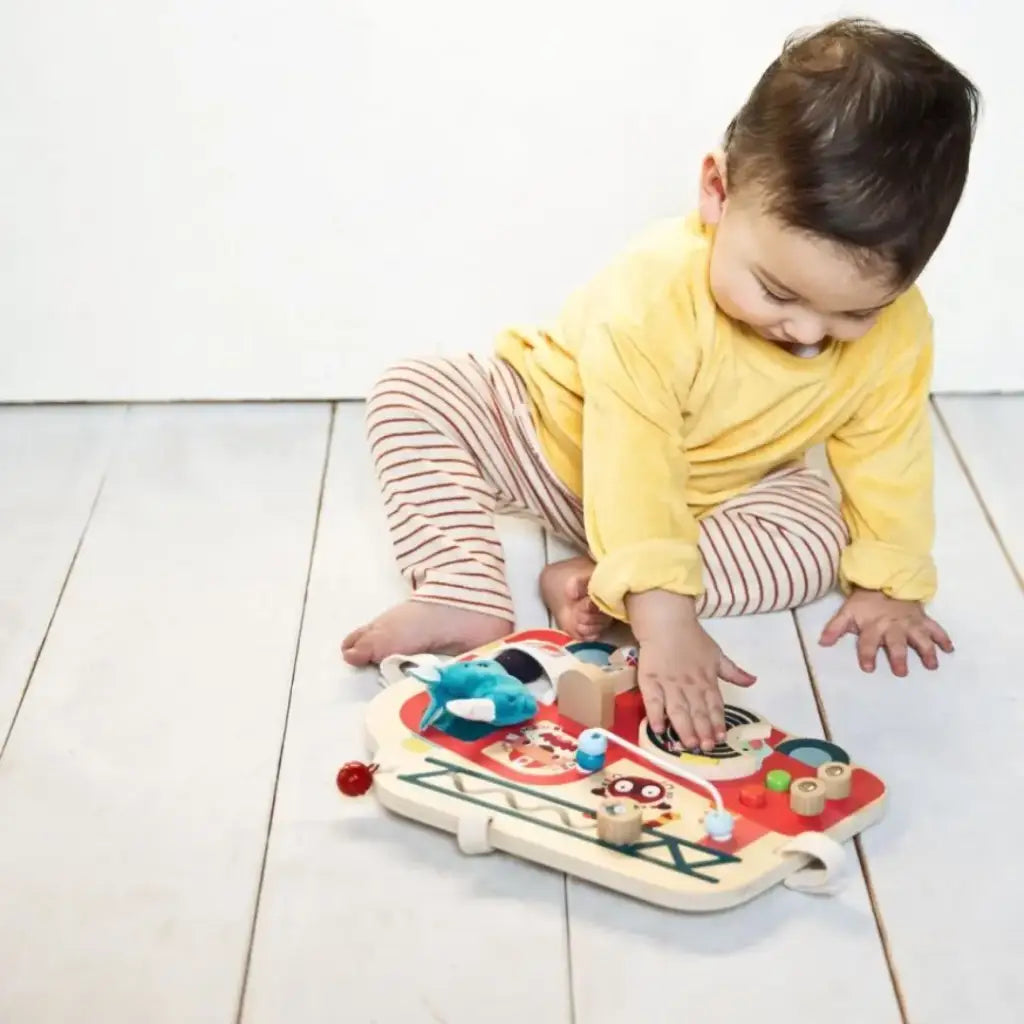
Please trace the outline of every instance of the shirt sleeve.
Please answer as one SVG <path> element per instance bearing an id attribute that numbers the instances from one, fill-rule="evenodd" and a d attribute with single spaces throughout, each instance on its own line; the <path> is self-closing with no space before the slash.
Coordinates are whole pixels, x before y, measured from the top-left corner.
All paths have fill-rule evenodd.
<path id="1" fill-rule="evenodd" d="M 693 355 L 679 339 L 679 331 L 657 332 L 601 323 L 588 332 L 578 359 L 583 393 L 583 496 L 585 528 L 596 566 L 590 585 L 591 598 L 600 609 L 622 621 L 627 621 L 626 595 L 657 589 L 696 596 L 703 592 L 702 565 L 698 549 L 699 528 L 687 502 L 689 468 L 684 440 L 685 389 L 692 374 Z M 656 334 L 675 339 L 679 350 L 669 350 Z"/>
<path id="2" fill-rule="evenodd" d="M 893 368 L 885 368 L 876 389 L 851 418 L 826 444 L 829 460 L 842 493 L 841 511 L 850 533 L 850 542 L 840 562 L 840 583 L 847 591 L 854 587 L 880 591 L 894 598 L 926 602 L 934 596 L 938 582 L 932 552 L 935 530 L 933 499 L 933 461 L 929 395 L 933 357 L 931 320 L 922 306 L 922 315 L 908 317 L 902 329 L 911 332 Z"/>

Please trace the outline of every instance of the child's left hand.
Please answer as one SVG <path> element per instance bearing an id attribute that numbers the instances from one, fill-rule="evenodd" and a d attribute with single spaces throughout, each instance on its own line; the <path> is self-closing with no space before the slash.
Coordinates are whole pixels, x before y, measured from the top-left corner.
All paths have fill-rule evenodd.
<path id="1" fill-rule="evenodd" d="M 916 650 L 924 666 L 932 671 L 938 668 L 936 645 L 948 654 L 954 652 L 953 644 L 942 627 L 926 615 L 920 603 L 895 599 L 877 591 L 855 590 L 823 631 L 820 642 L 823 646 L 832 646 L 848 631 L 858 635 L 857 649 L 860 666 L 865 672 L 874 672 L 878 649 L 884 646 L 893 673 L 897 676 L 907 676 L 908 645 Z"/>

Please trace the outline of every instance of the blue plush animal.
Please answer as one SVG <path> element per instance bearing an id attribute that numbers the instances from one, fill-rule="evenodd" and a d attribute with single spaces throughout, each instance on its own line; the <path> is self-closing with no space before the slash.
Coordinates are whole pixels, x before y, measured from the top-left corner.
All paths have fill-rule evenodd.
<path id="1" fill-rule="evenodd" d="M 522 682 L 511 675 L 496 660 L 478 659 L 469 661 L 449 663 L 441 666 L 418 666 L 409 670 L 409 674 L 425 684 L 430 699 L 420 723 L 421 731 L 432 725 L 443 731 L 448 731 L 449 717 L 496 726 L 507 726 L 521 723 L 534 717 L 538 708 L 537 700 Z"/>

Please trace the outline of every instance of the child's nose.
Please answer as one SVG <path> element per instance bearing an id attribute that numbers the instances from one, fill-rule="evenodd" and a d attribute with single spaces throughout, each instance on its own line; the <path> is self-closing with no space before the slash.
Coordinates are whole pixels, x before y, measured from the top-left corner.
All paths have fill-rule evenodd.
<path id="1" fill-rule="evenodd" d="M 827 332 L 823 319 L 809 313 L 791 317 L 784 325 L 784 330 L 789 340 L 800 345 L 814 345 L 822 341 Z"/>

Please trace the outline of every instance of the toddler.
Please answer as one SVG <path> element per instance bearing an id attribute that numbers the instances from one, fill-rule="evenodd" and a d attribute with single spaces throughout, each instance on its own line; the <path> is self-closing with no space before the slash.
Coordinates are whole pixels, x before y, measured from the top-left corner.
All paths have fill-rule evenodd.
<path id="1" fill-rule="evenodd" d="M 825 645 L 855 632 L 860 666 L 871 672 L 882 648 L 895 675 L 905 675 L 909 648 L 931 669 L 952 641 L 923 610 L 935 591 L 929 398 L 933 323 L 915 283 L 946 232 L 966 180 L 980 99 L 972 83 L 917 36 L 861 20 L 842 20 L 787 42 L 727 129 L 722 150 L 706 156 L 700 168 L 697 211 L 655 226 L 570 300 L 554 324 L 505 330 L 492 357 L 423 358 L 387 371 L 368 401 L 368 431 L 399 567 L 411 586 L 412 598 L 347 636 L 342 654 L 353 665 L 376 663 L 392 653 L 461 652 L 511 632 L 513 612 L 494 514 L 529 513 L 586 554 L 545 570 L 540 588 L 557 625 L 577 638 L 594 638 L 613 619 L 629 622 L 639 645 L 639 683 L 651 726 L 659 733 L 670 723 L 684 746 L 708 749 L 726 735 L 719 679 L 746 686 L 755 678 L 728 658 L 699 624 L 701 617 L 765 612 L 801 606 L 840 584 L 847 598 L 820 638 Z M 828 483 L 803 464 L 807 450 L 823 442 L 842 497 L 837 508 Z"/>

